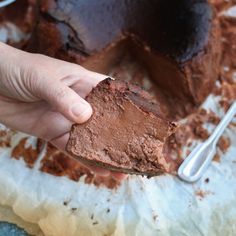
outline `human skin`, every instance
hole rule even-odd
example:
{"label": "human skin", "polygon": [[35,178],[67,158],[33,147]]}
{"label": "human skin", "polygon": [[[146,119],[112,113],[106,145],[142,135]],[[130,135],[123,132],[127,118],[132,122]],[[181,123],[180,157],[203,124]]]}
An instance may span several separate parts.
{"label": "human skin", "polygon": [[[0,55],[1,59],[0,64],[0,122],[11,128],[36,136],[50,142],[59,149],[65,151],[65,147],[69,137],[70,128],[73,123],[82,123],[88,120],[92,114],[92,108],[84,99],[89,92],[102,80],[106,78],[107,76],[90,71],[78,65],[37,54],[28,53],[14,48],[0,42]],[[90,169],[99,175],[106,176],[110,175],[119,180],[125,178],[125,175],[98,168],[90,167]]]}

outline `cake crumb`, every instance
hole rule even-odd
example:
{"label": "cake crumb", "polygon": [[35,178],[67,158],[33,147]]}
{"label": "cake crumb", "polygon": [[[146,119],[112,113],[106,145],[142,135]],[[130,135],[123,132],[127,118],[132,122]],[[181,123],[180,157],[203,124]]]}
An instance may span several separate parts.
{"label": "cake crumb", "polygon": [[217,153],[216,153],[213,158],[213,161],[220,163],[220,155]]}
{"label": "cake crumb", "polygon": [[219,102],[220,106],[223,108],[224,112],[227,112],[228,108],[229,110],[230,105],[229,101],[225,100],[226,99],[221,99]]}
{"label": "cake crumb", "polygon": [[208,117],[209,115],[208,122],[213,124],[215,125],[218,125],[220,121],[220,117],[217,116],[213,111],[209,111]]}
{"label": "cake crumb", "polygon": [[195,195],[199,197],[201,199],[205,198],[207,195],[213,194],[213,192],[209,191],[205,191],[198,189],[200,190],[195,191]]}
{"label": "cake crumb", "polygon": [[231,142],[229,138],[227,137],[222,136],[219,140],[217,145],[222,152],[225,153],[226,153],[231,144]]}
{"label": "cake crumb", "polygon": [[201,126],[196,126],[194,130],[194,132],[195,136],[203,140],[205,140],[209,137],[209,133],[206,129]]}
{"label": "cake crumb", "polygon": [[21,139],[17,145],[16,145],[12,151],[11,156],[13,158],[17,160],[21,159],[21,158],[25,161],[26,165],[30,168],[32,168],[38,157],[39,152],[40,152],[41,145],[36,145],[36,149],[35,150],[32,146],[26,147],[26,144],[28,139],[27,137],[22,139]]}
{"label": "cake crumb", "polygon": [[11,136],[9,132],[5,130],[0,130],[0,148],[12,147],[11,146],[10,142],[11,140]]}

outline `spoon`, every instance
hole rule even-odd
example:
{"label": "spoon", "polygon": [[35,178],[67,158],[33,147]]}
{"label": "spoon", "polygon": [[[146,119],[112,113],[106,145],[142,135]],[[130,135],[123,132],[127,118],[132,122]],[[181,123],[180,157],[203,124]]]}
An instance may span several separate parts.
{"label": "spoon", "polygon": [[204,142],[197,145],[189,155],[183,162],[180,166],[178,170],[178,174],[179,178],[187,182],[191,183],[196,181],[201,178],[202,174],[203,175],[207,168],[210,164],[216,152],[216,146],[219,139],[223,133],[224,131],[231,121],[236,113],[236,100],[231,106],[227,112],[224,117],[215,129],[211,136]]}
{"label": "spoon", "polygon": [[14,2],[16,0],[4,0],[6,1],[1,1],[0,4],[0,8],[3,7],[4,7]]}

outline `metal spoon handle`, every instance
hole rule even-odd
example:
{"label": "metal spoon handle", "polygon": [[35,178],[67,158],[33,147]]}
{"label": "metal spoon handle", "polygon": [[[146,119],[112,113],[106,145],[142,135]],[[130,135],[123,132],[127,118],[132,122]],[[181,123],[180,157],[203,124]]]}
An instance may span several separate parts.
{"label": "metal spoon handle", "polygon": [[216,128],[211,136],[209,137],[208,142],[214,142],[216,144],[220,137],[235,115],[236,113],[236,100],[231,106],[224,117],[220,122]]}
{"label": "metal spoon handle", "polygon": [[184,161],[181,165],[178,170],[178,174],[181,179],[186,181],[189,182],[194,182],[198,180],[203,174],[204,173],[211,162],[214,156],[217,142],[220,137],[225,129],[233,118],[236,112],[236,100],[231,106],[225,116],[221,121],[213,133],[208,139],[208,140],[201,144],[197,145],[190,154]]}
{"label": "metal spoon handle", "polygon": [[208,144],[204,143],[205,144],[200,144],[196,146],[196,147],[184,161],[181,165],[178,170],[178,176],[183,180],[187,182],[194,182],[198,180],[206,170],[215,154],[215,146],[212,145],[212,143]]}
{"label": "metal spoon handle", "polygon": [[4,7],[14,2],[15,1],[17,0],[6,0],[0,3],[0,8]]}

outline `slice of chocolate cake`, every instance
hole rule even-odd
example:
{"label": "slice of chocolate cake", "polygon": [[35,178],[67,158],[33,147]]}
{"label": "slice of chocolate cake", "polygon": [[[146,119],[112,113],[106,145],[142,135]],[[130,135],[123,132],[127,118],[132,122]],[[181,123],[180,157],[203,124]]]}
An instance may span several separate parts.
{"label": "slice of chocolate cake", "polygon": [[125,82],[118,81],[114,81],[109,78],[102,82],[88,95],[87,100],[92,106],[94,112],[90,120],[83,124],[74,124],[71,131],[70,138],[67,145],[67,150],[73,157],[86,164],[102,167],[121,172],[133,174],[140,174],[150,176],[158,175],[164,172],[168,172],[168,164],[163,155],[163,147],[167,137],[171,135],[176,129],[176,124],[162,118],[159,114],[158,105],[149,101],[149,97],[147,93],[141,89]]}

